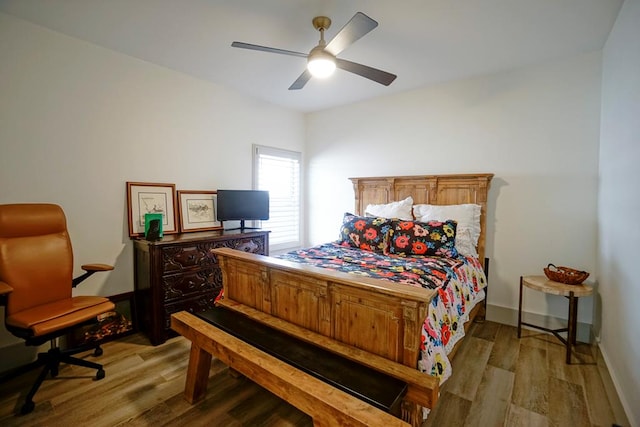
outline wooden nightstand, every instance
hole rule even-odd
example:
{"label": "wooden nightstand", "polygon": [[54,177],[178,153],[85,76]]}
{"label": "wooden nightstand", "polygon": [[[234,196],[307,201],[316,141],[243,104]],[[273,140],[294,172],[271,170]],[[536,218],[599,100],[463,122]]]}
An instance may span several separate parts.
{"label": "wooden nightstand", "polygon": [[[592,294],[592,287],[585,285],[569,285],[549,280],[546,276],[520,276],[518,320],[518,338],[521,338],[521,327],[524,325],[551,333],[557,337],[566,347],[566,363],[571,365],[571,346],[576,344],[576,335],[577,319],[578,301],[579,297],[588,296]],[[543,292],[549,294],[563,296],[569,299],[568,323],[566,328],[555,329],[551,329],[523,322],[522,319],[522,312],[523,290],[525,286],[531,289]],[[567,338],[561,337],[560,332],[567,332]]]}

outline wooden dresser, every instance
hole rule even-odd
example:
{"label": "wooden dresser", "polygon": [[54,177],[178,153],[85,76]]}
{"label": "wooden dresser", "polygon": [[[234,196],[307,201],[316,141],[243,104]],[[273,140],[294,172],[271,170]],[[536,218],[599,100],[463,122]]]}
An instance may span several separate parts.
{"label": "wooden dresser", "polygon": [[140,239],[134,240],[135,274],[135,309],[138,327],[147,335],[154,346],[164,343],[168,337],[175,334],[170,328],[170,315],[183,310],[191,312],[203,311],[212,308],[216,297],[222,288],[222,277],[217,260],[211,250],[215,248],[227,247],[257,254],[268,255],[269,241],[269,231],[248,231],[243,232],[235,231],[215,231],[165,235],[161,240],[151,241]]}

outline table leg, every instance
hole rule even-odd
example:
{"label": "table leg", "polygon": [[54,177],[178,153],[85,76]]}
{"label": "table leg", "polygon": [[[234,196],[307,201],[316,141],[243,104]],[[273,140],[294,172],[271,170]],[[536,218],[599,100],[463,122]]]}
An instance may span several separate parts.
{"label": "table leg", "polygon": [[185,399],[192,404],[201,400],[205,397],[211,364],[211,360],[212,356],[194,343],[192,343],[191,346],[190,356],[188,366],[185,387]]}
{"label": "table leg", "polygon": [[576,298],[573,291],[571,291],[569,297],[569,310],[568,327],[566,345],[566,363],[571,365],[571,346],[576,344],[576,337],[577,315],[577,306],[578,298]]}
{"label": "table leg", "polygon": [[519,299],[518,320],[517,335],[519,339],[521,337],[522,315],[522,311],[523,289],[523,278],[521,275],[520,279],[519,294]]}
{"label": "table leg", "polygon": [[574,308],[573,311],[574,315],[573,324],[574,325],[571,338],[572,340],[572,344],[575,346],[577,343],[577,322],[578,304],[579,298],[574,296],[573,299]]}

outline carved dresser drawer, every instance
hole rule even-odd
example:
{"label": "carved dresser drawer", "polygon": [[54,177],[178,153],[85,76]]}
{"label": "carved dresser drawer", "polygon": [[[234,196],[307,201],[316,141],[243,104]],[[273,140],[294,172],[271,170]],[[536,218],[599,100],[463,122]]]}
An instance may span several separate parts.
{"label": "carved dresser drawer", "polygon": [[194,267],[199,267],[216,264],[216,260],[205,245],[182,245],[166,247],[162,248],[163,272],[166,274],[174,272],[178,273]]}
{"label": "carved dresser drawer", "polygon": [[162,344],[173,332],[170,328],[170,317],[172,313],[184,310],[192,312],[203,311],[213,307],[214,302],[222,287],[222,275],[212,249],[225,247],[268,256],[268,231],[232,232],[212,231],[166,235],[159,241],[134,240],[135,272],[135,301],[138,326],[149,338],[153,345]]}
{"label": "carved dresser drawer", "polygon": [[222,284],[219,269],[207,269],[205,270],[190,271],[180,274],[175,274],[162,277],[162,287],[164,294],[164,300],[168,302],[174,299],[179,299],[191,296],[193,294],[197,294],[205,292],[213,292],[217,295]]}

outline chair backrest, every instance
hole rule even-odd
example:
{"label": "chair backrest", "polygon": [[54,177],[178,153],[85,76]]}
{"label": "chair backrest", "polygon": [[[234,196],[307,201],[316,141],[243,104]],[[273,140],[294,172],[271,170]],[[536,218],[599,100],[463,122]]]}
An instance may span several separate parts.
{"label": "chair backrest", "polygon": [[73,253],[66,225],[66,218],[61,207],[54,204],[8,204],[0,206],[0,280],[6,283],[14,289],[7,300],[6,315],[10,315],[26,309],[55,301],[66,299],[72,297]]}

